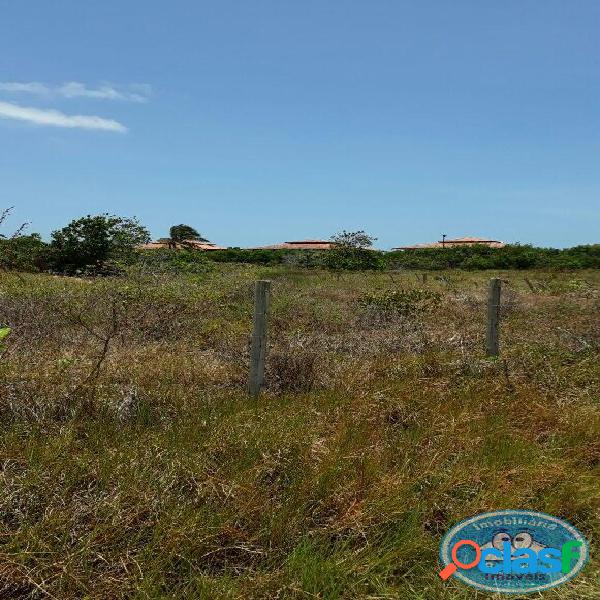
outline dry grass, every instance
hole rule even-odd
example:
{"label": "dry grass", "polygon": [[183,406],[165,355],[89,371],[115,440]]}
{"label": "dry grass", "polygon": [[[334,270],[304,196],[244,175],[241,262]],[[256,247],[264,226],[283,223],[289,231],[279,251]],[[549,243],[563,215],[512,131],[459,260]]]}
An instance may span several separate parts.
{"label": "dry grass", "polygon": [[[456,521],[487,509],[528,508],[563,516],[579,527],[592,542],[592,561],[576,580],[543,596],[568,600],[600,598],[598,539],[600,532],[600,414],[598,410],[599,273],[543,274],[510,272],[498,274],[506,281],[501,361],[483,358],[485,283],[492,274],[451,272],[429,277],[427,288],[442,294],[439,305],[409,315],[379,310],[360,301],[368,294],[425,287],[413,274],[354,274],[339,278],[321,272],[225,266],[203,277],[82,281],[40,276],[0,276],[0,321],[14,328],[0,354],[0,598],[347,598],[460,599],[489,597],[453,582],[443,584],[437,576],[437,548],[444,531]],[[245,391],[253,281],[261,276],[274,279],[267,392],[257,401],[248,400]]]}

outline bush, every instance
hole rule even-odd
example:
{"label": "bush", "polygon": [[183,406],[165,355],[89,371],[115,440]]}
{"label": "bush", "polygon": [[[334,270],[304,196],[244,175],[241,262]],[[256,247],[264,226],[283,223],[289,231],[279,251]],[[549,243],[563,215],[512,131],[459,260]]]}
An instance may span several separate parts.
{"label": "bush", "polygon": [[375,270],[382,269],[385,263],[382,253],[371,248],[375,239],[361,230],[362,231],[352,232],[342,231],[331,238],[334,245],[324,256],[324,263],[330,270],[337,271],[345,270],[350,271]]}
{"label": "bush", "polygon": [[320,250],[272,249],[252,249],[231,248],[224,250],[213,250],[206,253],[207,259],[215,262],[255,264],[267,266],[284,264],[294,266],[309,268],[318,268],[323,266],[325,251]]}
{"label": "bush", "polygon": [[402,268],[409,269],[441,270],[452,268],[471,270],[500,269],[523,269],[540,268],[565,269],[600,268],[600,245],[581,246],[565,249],[539,248],[528,245],[515,244],[499,248],[493,248],[483,245],[419,249],[389,252],[385,257],[386,267],[396,269]]}
{"label": "bush", "polygon": [[32,234],[3,239],[0,238],[0,267],[6,270],[13,270],[25,272],[38,272],[47,268],[48,246],[43,242],[38,234]]}
{"label": "bush", "polygon": [[327,252],[324,258],[324,263],[327,268],[334,271],[355,271],[378,270],[382,269],[384,265],[384,257],[382,253],[378,251],[364,248],[348,249],[333,248]]}
{"label": "bush", "polygon": [[[28,224],[23,224],[9,236],[0,233],[0,270],[10,271],[12,270],[33,272],[41,270],[44,265],[44,251],[46,247],[39,234],[35,234],[24,235],[23,232],[26,228]],[[10,215],[12,208],[0,210],[0,226],[3,225]]]}
{"label": "bush", "polygon": [[196,250],[178,249],[156,249],[154,250],[144,250],[138,251],[138,259],[136,262],[135,268],[148,273],[156,274],[179,273],[202,274],[211,271],[213,268],[212,264],[208,262],[205,252]]}
{"label": "bush", "polygon": [[266,265],[272,265],[281,264],[288,251],[282,250],[243,249],[239,248],[229,248],[225,250],[213,250],[207,253],[207,258],[215,262],[238,263],[244,263]]}

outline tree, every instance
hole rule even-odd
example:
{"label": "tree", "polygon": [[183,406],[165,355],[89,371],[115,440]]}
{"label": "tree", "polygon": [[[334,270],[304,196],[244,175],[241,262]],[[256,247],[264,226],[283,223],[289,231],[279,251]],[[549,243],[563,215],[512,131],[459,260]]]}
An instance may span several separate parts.
{"label": "tree", "polygon": [[4,238],[0,235],[0,269],[30,272],[34,272],[43,270],[48,267],[46,263],[47,255],[47,244],[43,242],[40,235],[36,233],[13,236],[9,238]]}
{"label": "tree", "polygon": [[354,232],[348,232],[344,230],[343,231],[332,236],[331,241],[338,247],[343,247],[347,249],[370,249],[377,238],[371,236],[362,230]]}
{"label": "tree", "polygon": [[105,214],[93,216],[89,215],[73,221],[67,226],[52,233],[51,250],[51,259],[52,265],[57,271],[72,274],[82,271],[100,273],[105,269],[110,261],[130,261],[134,255],[134,251],[136,247],[149,241],[150,236],[146,228],[139,224],[136,219],[126,218]]}
{"label": "tree", "polygon": [[[27,223],[23,223],[12,235],[8,237],[0,232],[0,240],[10,240],[15,239],[22,236],[23,232],[27,227],[28,225]],[[14,207],[10,207],[6,209],[0,210],[0,226],[2,226],[6,220],[10,215]]]}
{"label": "tree", "polygon": [[[35,233],[25,235],[24,232],[27,227],[26,223],[20,226],[15,232],[8,236],[0,233],[0,270],[10,271],[10,270],[35,272],[44,268],[44,257],[46,245],[41,239],[40,235]],[[10,214],[12,207],[4,210],[0,211],[0,224],[1,226]]]}
{"label": "tree", "polygon": [[325,263],[327,267],[333,270],[367,270],[378,269],[382,267],[383,261],[381,253],[372,249],[373,243],[376,239],[362,230],[354,232],[347,232],[345,230],[331,237],[334,246],[325,254]]}
{"label": "tree", "polygon": [[206,242],[210,241],[205,238],[193,227],[185,224],[181,224],[177,225],[170,226],[170,239],[173,244],[181,243],[187,240],[193,240],[202,242]]}

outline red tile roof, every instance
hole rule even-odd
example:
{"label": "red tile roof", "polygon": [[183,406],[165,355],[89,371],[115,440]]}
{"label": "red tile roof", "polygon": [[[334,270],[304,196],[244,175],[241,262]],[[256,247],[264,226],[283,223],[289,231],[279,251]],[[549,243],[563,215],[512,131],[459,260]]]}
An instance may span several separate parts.
{"label": "red tile roof", "polygon": [[459,238],[446,239],[443,241],[421,244],[417,244],[409,246],[404,246],[393,248],[393,250],[419,249],[428,248],[438,248],[471,245],[483,245],[494,248],[500,248],[505,246],[504,242],[497,240],[493,240],[485,238],[471,237],[463,237]]}
{"label": "red tile roof", "polygon": [[317,240],[301,240],[297,241],[289,241],[278,244],[258,247],[252,249],[307,249],[328,250],[334,245],[331,241]]}
{"label": "red tile roof", "polygon": [[205,251],[226,249],[210,242],[201,242],[197,240],[185,240],[181,243],[177,242],[172,242],[167,238],[162,238],[158,240],[138,247],[143,250],[172,248],[173,247],[179,249],[186,248],[190,248]]}

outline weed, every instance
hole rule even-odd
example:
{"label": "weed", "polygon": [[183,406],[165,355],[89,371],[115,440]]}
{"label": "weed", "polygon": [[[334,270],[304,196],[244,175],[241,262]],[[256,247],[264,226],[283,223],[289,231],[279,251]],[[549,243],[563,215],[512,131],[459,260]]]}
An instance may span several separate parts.
{"label": "weed", "polygon": [[[318,270],[219,263],[203,273],[131,272],[124,278],[86,279],[0,274],[0,325],[11,328],[0,349],[0,598],[183,598],[266,599],[279,598],[457,600],[486,597],[457,582],[439,580],[437,550],[445,530],[463,518],[492,509],[529,508],[564,517],[582,530],[592,544],[591,561],[579,578],[551,592],[552,599],[591,600],[598,597],[598,478],[600,471],[598,392],[598,272],[528,273],[535,293],[516,272],[442,272],[425,286],[410,273],[344,273],[343,278]],[[245,392],[252,311],[252,282],[262,276],[274,279],[268,335],[268,390],[255,402]],[[502,360],[484,359],[486,283],[490,275],[505,279],[501,329]]]}

